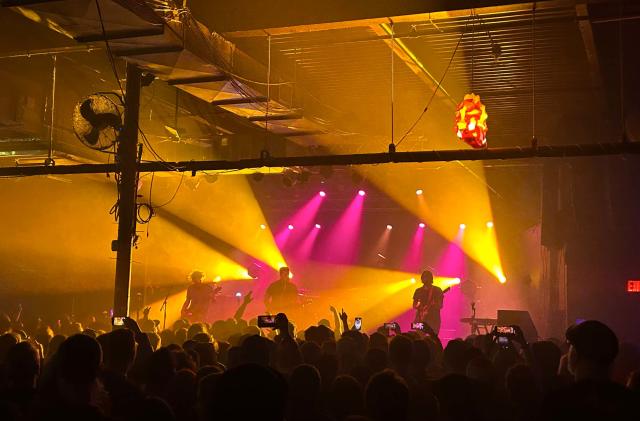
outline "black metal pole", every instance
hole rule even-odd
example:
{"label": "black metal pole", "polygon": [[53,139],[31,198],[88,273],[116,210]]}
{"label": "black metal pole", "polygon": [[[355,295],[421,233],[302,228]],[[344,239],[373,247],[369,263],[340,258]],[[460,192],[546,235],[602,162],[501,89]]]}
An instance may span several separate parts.
{"label": "black metal pole", "polygon": [[[275,157],[244,159],[233,161],[214,160],[210,161],[194,161],[166,162],[156,161],[139,163],[137,169],[142,172],[196,171],[234,170],[269,167],[348,165],[359,165],[391,163],[470,161],[539,158],[561,158],[633,154],[640,154],[640,142],[609,142],[605,143],[595,143],[551,146],[492,148],[476,150],[471,149],[459,150],[441,150],[406,152],[330,155],[287,157]],[[0,168],[0,177],[57,174],[96,174],[120,171],[121,164],[79,164],[75,165],[7,167]]]}
{"label": "black metal pole", "polygon": [[112,247],[117,252],[115,276],[114,301],[114,316],[128,316],[129,312],[132,244],[135,233],[136,223],[136,207],[137,151],[139,104],[141,84],[141,71],[136,65],[127,62],[124,126],[119,138],[117,156],[120,177],[118,189],[119,194],[118,209],[118,237]]}

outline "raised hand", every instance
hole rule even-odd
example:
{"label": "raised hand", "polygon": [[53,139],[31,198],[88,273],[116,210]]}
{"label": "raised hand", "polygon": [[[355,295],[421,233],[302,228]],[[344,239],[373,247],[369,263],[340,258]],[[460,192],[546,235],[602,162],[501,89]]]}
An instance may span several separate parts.
{"label": "raised hand", "polygon": [[247,305],[253,301],[252,292],[254,291],[250,291],[244,296],[243,300],[243,304]]}
{"label": "raised hand", "polygon": [[128,329],[132,331],[136,334],[142,333],[136,321],[133,319],[129,317],[124,317],[123,320],[124,326]]}
{"label": "raised hand", "polygon": [[345,326],[347,326],[348,320],[348,316],[344,309],[341,309],[341,311],[339,315],[340,319],[344,325]]}

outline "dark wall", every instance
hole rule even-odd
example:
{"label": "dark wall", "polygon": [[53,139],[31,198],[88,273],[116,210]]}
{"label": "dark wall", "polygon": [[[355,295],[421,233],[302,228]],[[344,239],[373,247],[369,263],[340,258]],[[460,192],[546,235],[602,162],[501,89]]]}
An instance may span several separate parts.
{"label": "dark wall", "polygon": [[638,188],[640,181],[640,160],[636,157],[614,157],[573,161],[570,184],[572,212],[565,222],[569,227],[567,239],[568,293],[568,313],[570,322],[580,319],[598,319],[607,323],[624,339],[640,343],[640,331],[637,327],[637,321],[640,316],[640,294],[626,293],[626,283],[628,279],[640,279],[640,248],[637,243],[640,236],[640,192]]}

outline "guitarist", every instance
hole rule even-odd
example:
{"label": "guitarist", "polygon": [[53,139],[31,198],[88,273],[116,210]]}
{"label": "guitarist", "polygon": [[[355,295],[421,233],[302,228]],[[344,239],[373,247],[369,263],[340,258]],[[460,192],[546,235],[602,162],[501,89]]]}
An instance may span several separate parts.
{"label": "guitarist", "polygon": [[182,307],[182,318],[186,318],[192,323],[208,321],[209,305],[215,301],[215,297],[222,288],[211,283],[203,283],[205,275],[202,271],[193,271],[190,276],[192,284],[188,287],[186,299]]}
{"label": "guitarist", "polygon": [[414,322],[422,322],[427,324],[437,334],[439,333],[441,321],[440,318],[440,313],[443,303],[443,291],[438,287],[433,285],[433,275],[430,271],[426,270],[421,275],[423,286],[419,288],[414,292],[413,299],[413,307],[416,311]]}

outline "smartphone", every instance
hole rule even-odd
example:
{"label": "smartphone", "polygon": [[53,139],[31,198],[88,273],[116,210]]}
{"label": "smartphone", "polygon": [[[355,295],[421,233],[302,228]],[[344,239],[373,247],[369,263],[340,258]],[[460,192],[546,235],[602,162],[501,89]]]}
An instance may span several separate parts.
{"label": "smartphone", "polygon": [[276,324],[276,316],[274,315],[259,315],[257,319],[258,327],[261,328],[275,328]]}
{"label": "smartphone", "polygon": [[115,326],[124,326],[124,321],[125,317],[113,317],[112,320],[112,325]]}
{"label": "smartphone", "polygon": [[422,322],[412,322],[411,327],[412,330],[417,330],[422,331],[424,328],[424,323]]}
{"label": "smartphone", "polygon": [[515,335],[516,333],[515,329],[513,327],[509,326],[497,326],[496,329],[496,333],[499,335]]}
{"label": "smartphone", "polygon": [[497,338],[497,342],[499,346],[505,347],[509,346],[509,338],[505,336],[498,336]]}
{"label": "smartphone", "polygon": [[360,317],[356,317],[355,320],[354,325],[354,329],[358,331],[360,331],[362,328],[362,318]]}

